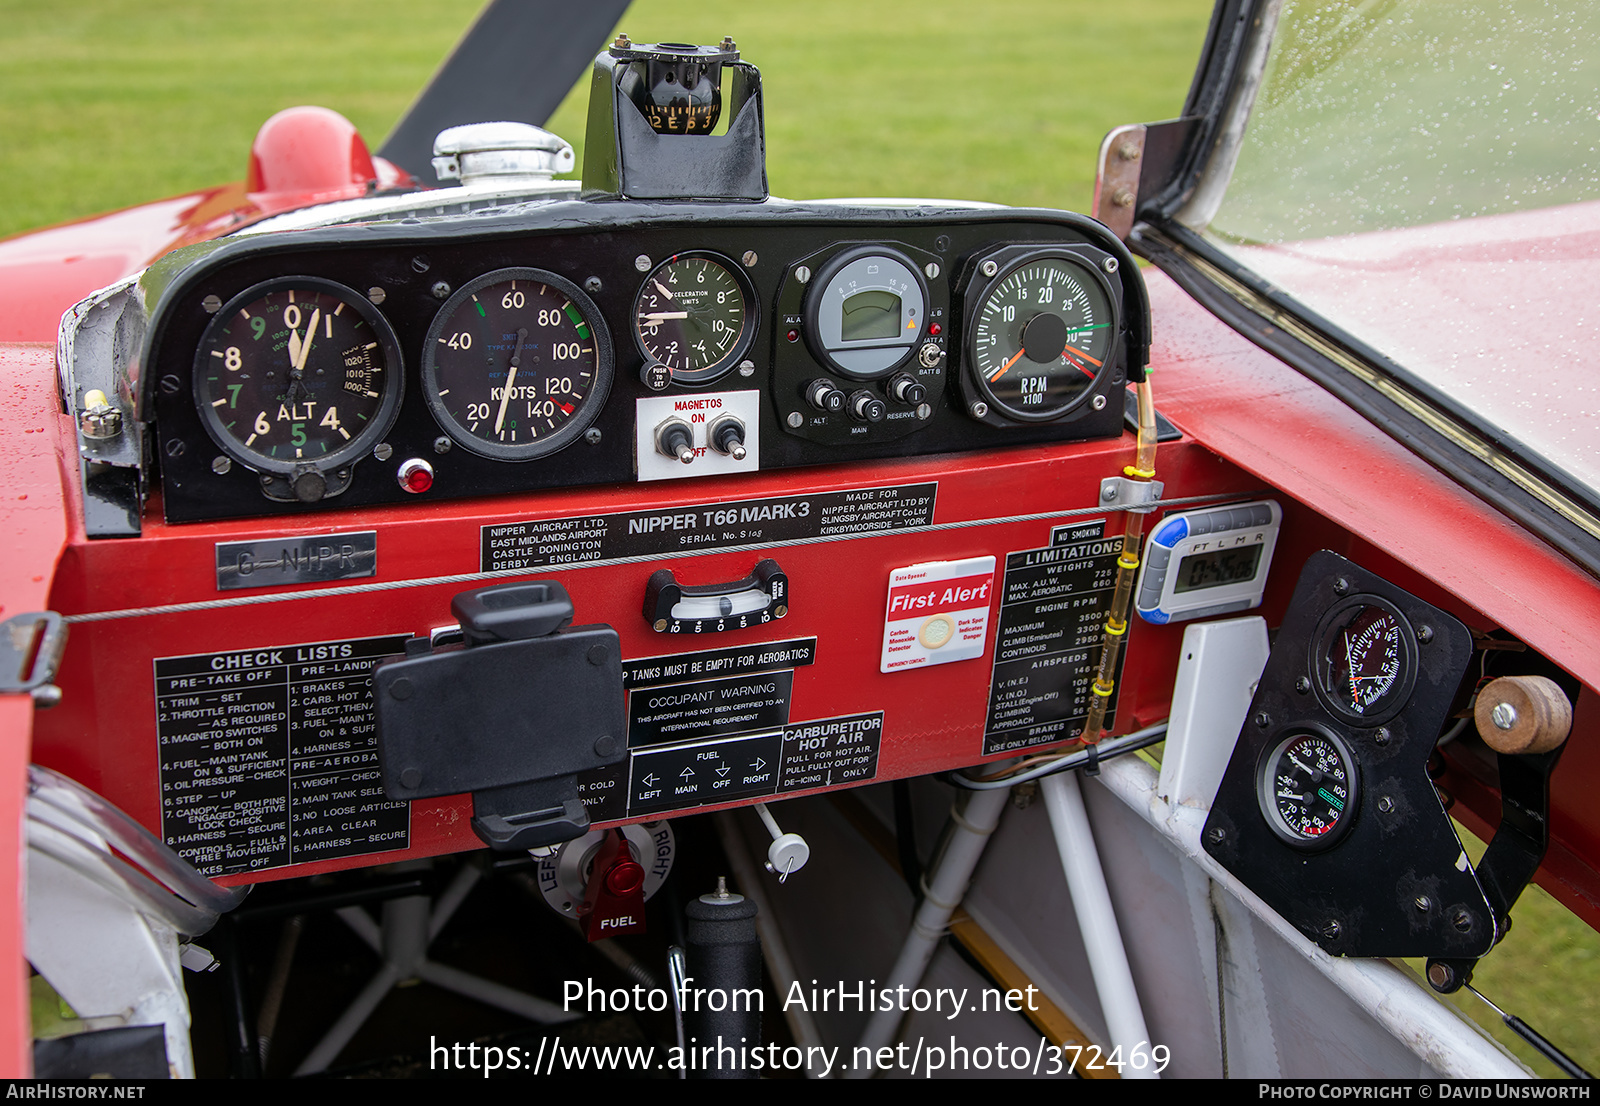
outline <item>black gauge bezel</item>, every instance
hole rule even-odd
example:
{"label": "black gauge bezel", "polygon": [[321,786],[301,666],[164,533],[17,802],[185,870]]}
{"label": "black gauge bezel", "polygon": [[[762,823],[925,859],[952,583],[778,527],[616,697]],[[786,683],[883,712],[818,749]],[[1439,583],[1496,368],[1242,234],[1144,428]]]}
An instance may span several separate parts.
{"label": "black gauge bezel", "polygon": [[[404,392],[405,367],[398,340],[388,321],[363,293],[338,282],[314,276],[283,276],[256,283],[230,298],[207,324],[196,347],[192,371],[192,393],[199,420],[206,433],[224,454],[252,471],[292,477],[310,471],[330,473],[362,459],[388,432],[398,415]],[[280,460],[255,451],[228,434],[212,404],[214,399],[205,384],[206,358],[214,339],[241,308],[283,289],[310,289],[330,294],[355,311],[371,326],[383,356],[385,377],[379,405],[368,425],[340,448],[317,457]]]}
{"label": "black gauge bezel", "polygon": [[[1314,688],[1320,703],[1338,718],[1358,726],[1377,726],[1392,719],[1404,709],[1415,688],[1419,661],[1415,630],[1410,621],[1393,603],[1376,595],[1363,593],[1349,596],[1330,607],[1322,616],[1311,639],[1308,662]],[[1375,607],[1394,619],[1399,628],[1400,670],[1389,689],[1381,695],[1377,710],[1363,713],[1351,709],[1331,687],[1331,665],[1328,659],[1328,643],[1343,615],[1353,607]]]}
{"label": "black gauge bezel", "polygon": [[[1101,269],[1111,255],[1098,251],[1063,244],[1021,250],[1013,246],[980,256],[972,266],[971,275],[962,293],[963,319],[962,361],[966,381],[999,417],[1021,423],[1040,424],[1055,422],[1078,413],[1097,394],[1102,394],[1106,377],[1117,371],[1122,325],[1122,294]],[[1078,396],[1059,407],[1043,411],[1019,409],[998,398],[984,373],[978,371],[975,349],[977,316],[982,306],[1003,282],[1024,266],[1047,260],[1060,260],[1081,271],[1099,289],[1110,311],[1106,355],[1086,388]],[[992,260],[999,263],[994,277],[982,275],[982,263]]]}
{"label": "black gauge bezel", "polygon": [[729,351],[711,365],[695,370],[671,370],[671,383],[695,386],[709,384],[728,374],[746,355],[753,345],[760,331],[761,309],[754,285],[739,263],[714,250],[692,249],[676,253],[651,268],[636,292],[631,306],[630,327],[636,350],[647,364],[659,364],[659,360],[646,346],[638,321],[642,298],[658,274],[673,265],[687,260],[700,259],[716,264],[730,274],[744,299],[742,332]]}
{"label": "black gauge bezel", "polygon": [[[863,243],[841,249],[820,266],[807,284],[802,307],[802,327],[808,349],[818,361],[828,369],[853,381],[865,382],[885,379],[908,364],[927,335],[932,301],[928,284],[922,270],[915,261],[901,250],[886,243]],[[922,314],[916,334],[899,357],[886,367],[867,372],[849,368],[836,359],[823,343],[820,333],[820,304],[833,280],[852,263],[873,256],[885,257],[904,267],[912,276],[922,298]],[[900,344],[886,342],[879,346],[865,346],[857,348],[896,349]]]}
{"label": "black gauge bezel", "polygon": [[[1280,841],[1300,851],[1311,853],[1326,851],[1350,833],[1358,817],[1362,795],[1360,762],[1348,742],[1328,727],[1308,722],[1300,722],[1280,728],[1265,745],[1256,766],[1255,788],[1258,805],[1266,825]],[[1326,741],[1334,748],[1346,772],[1348,793],[1345,808],[1332,828],[1321,836],[1309,837],[1292,828],[1277,808],[1275,787],[1276,767],[1279,759],[1292,744],[1308,737]]]}
{"label": "black gauge bezel", "polygon": [[[509,267],[486,272],[458,288],[441,306],[429,326],[423,345],[421,376],[424,399],[437,424],[455,443],[477,455],[496,460],[527,461],[551,455],[574,443],[600,417],[611,389],[614,373],[614,349],[604,317],[598,305],[573,282],[548,270],[526,267]],[[449,413],[440,397],[435,352],[439,339],[456,310],[482,288],[514,280],[526,280],[547,285],[577,305],[594,338],[596,359],[594,384],[564,425],[546,437],[511,445],[487,441],[473,434]]]}

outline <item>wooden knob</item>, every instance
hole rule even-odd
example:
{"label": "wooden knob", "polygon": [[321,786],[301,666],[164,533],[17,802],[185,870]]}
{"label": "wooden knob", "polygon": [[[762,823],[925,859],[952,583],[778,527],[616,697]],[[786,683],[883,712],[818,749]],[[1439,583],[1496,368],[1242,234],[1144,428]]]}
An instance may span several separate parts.
{"label": "wooden knob", "polygon": [[1513,676],[1494,679],[1479,692],[1474,709],[1474,719],[1479,734],[1490,747],[1502,754],[1547,753],[1563,744],[1570,732],[1572,717],[1571,703],[1558,685],[1548,678],[1537,676]]}

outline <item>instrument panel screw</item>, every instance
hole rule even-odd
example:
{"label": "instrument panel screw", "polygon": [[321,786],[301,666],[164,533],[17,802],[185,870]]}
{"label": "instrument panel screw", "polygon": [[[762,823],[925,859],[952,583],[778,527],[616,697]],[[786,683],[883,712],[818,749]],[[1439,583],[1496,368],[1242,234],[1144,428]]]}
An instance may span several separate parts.
{"label": "instrument panel screw", "polygon": [[1323,926],[1321,932],[1323,937],[1328,940],[1335,940],[1339,938],[1342,932],[1342,925],[1336,920],[1329,919]]}
{"label": "instrument panel screw", "polygon": [[801,413],[796,411],[789,414],[786,419],[787,425],[792,428],[798,428],[802,426],[804,422],[804,417]]}
{"label": "instrument panel screw", "polygon": [[651,267],[651,260],[648,255],[641,254],[636,257],[634,262],[636,270],[640,272],[647,272]]}
{"label": "instrument panel screw", "polygon": [[738,371],[741,377],[751,377],[755,372],[755,366],[753,361],[746,359],[740,362],[738,366]]}
{"label": "instrument panel screw", "polygon": [[584,437],[585,442],[590,445],[597,445],[601,442],[603,435],[600,429],[592,427],[585,432]]}
{"label": "instrument panel screw", "polygon": [[1117,497],[1118,491],[1116,484],[1109,482],[1102,487],[1101,498],[1108,502],[1114,501]]}
{"label": "instrument panel screw", "polygon": [[1414,898],[1414,905],[1416,910],[1421,913],[1426,913],[1430,911],[1432,907],[1431,899],[1425,895],[1421,895]]}
{"label": "instrument panel screw", "polygon": [[929,280],[937,279],[941,271],[940,266],[935,262],[929,262],[924,267],[924,271]]}
{"label": "instrument panel screw", "polygon": [[1418,642],[1424,645],[1429,644],[1433,638],[1434,632],[1430,626],[1424,625],[1419,625],[1416,631]]}
{"label": "instrument panel screw", "polygon": [[1091,407],[1097,411],[1103,410],[1106,406],[1107,400],[1104,395],[1095,395],[1091,401]]}
{"label": "instrument panel screw", "polygon": [[204,297],[201,303],[202,309],[209,314],[215,314],[220,311],[223,304],[221,298],[213,293]]}
{"label": "instrument panel screw", "polygon": [[1491,717],[1496,728],[1503,730],[1510,730],[1514,728],[1518,719],[1518,715],[1514,707],[1509,702],[1501,702],[1494,707],[1491,713]]}
{"label": "instrument panel screw", "polygon": [[433,444],[434,451],[439,454],[444,454],[449,452],[452,446],[452,441],[448,436],[442,435],[435,438]]}
{"label": "instrument panel screw", "polygon": [[986,403],[980,400],[972,403],[969,408],[969,412],[973,418],[982,419],[988,415],[988,407]]}
{"label": "instrument panel screw", "polygon": [[1377,804],[1377,809],[1381,812],[1386,814],[1394,811],[1396,805],[1394,799],[1388,795],[1380,798]]}
{"label": "instrument panel screw", "polygon": [[1309,678],[1305,676],[1301,676],[1296,681],[1294,686],[1296,691],[1301,694],[1307,694],[1311,689],[1311,682]]}
{"label": "instrument panel screw", "polygon": [[1207,830],[1205,836],[1208,843],[1214,846],[1219,845],[1225,840],[1227,835],[1225,830],[1221,827],[1214,827]]}
{"label": "instrument panel screw", "polygon": [[915,410],[916,416],[919,420],[926,420],[930,418],[933,412],[932,406],[926,402],[918,405]]}
{"label": "instrument panel screw", "polygon": [[934,249],[938,252],[943,253],[948,251],[950,247],[950,240],[948,236],[944,235],[938,235],[934,241]]}
{"label": "instrument panel screw", "polygon": [[424,256],[418,255],[412,259],[411,264],[413,271],[419,274],[427,272],[431,265]]}
{"label": "instrument panel screw", "polygon": [[1342,595],[1349,591],[1351,584],[1345,577],[1337,577],[1332,584],[1332,589],[1335,594]]}
{"label": "instrument panel screw", "polygon": [[747,250],[741,255],[741,260],[745,267],[750,268],[754,267],[758,261],[758,256],[756,252],[752,250]]}
{"label": "instrument panel screw", "polygon": [[983,276],[988,277],[994,277],[998,271],[998,264],[992,260],[986,260],[980,267]]}
{"label": "instrument panel screw", "polygon": [[374,447],[373,454],[374,458],[380,462],[388,460],[392,455],[393,450],[391,445],[387,443],[379,443]]}
{"label": "instrument panel screw", "polygon": [[232,463],[231,459],[224,455],[220,455],[213,459],[211,466],[212,471],[219,475],[224,475],[231,471]]}
{"label": "instrument panel screw", "polygon": [[1102,261],[1102,266],[1105,272],[1109,274],[1113,274],[1117,272],[1119,268],[1119,261],[1114,257],[1107,257]]}
{"label": "instrument panel screw", "polygon": [[165,447],[165,451],[168,456],[174,458],[179,458],[186,452],[186,444],[180,439],[169,439]]}
{"label": "instrument panel screw", "polygon": [[1270,715],[1264,711],[1259,711],[1254,716],[1253,721],[1258,728],[1267,728],[1271,723]]}
{"label": "instrument panel screw", "polygon": [[794,271],[794,276],[797,281],[802,284],[809,282],[812,274],[808,266],[800,265]]}
{"label": "instrument panel screw", "polygon": [[163,393],[171,395],[176,394],[181,388],[181,382],[177,376],[173,374],[167,374],[160,379],[159,385]]}
{"label": "instrument panel screw", "polygon": [[431,285],[431,292],[434,297],[440,299],[446,299],[450,294],[452,289],[448,283],[443,281],[437,281]]}
{"label": "instrument panel screw", "polygon": [[667,629],[668,621],[663,618],[661,619],[657,619],[653,624],[654,631],[659,633],[663,632]]}
{"label": "instrument panel screw", "polygon": [[259,483],[264,487],[270,487],[273,483],[273,478],[270,474],[264,473],[259,476]]}
{"label": "instrument panel screw", "polygon": [[1473,927],[1473,919],[1470,913],[1464,909],[1458,909],[1452,916],[1452,925],[1458,931],[1464,933],[1470,931]]}
{"label": "instrument panel screw", "polygon": [[1141,152],[1139,147],[1132,143],[1123,143],[1118,148],[1117,152],[1119,159],[1126,161],[1138,160]]}
{"label": "instrument panel screw", "polygon": [[788,609],[786,605],[781,604],[774,607],[773,612],[775,617],[780,619],[786,617],[788,613]]}
{"label": "instrument panel screw", "polygon": [[599,277],[591,275],[585,279],[583,287],[586,291],[592,294],[599,293],[603,287],[603,283]]}
{"label": "instrument panel screw", "polygon": [[1378,728],[1374,733],[1374,743],[1380,747],[1385,747],[1390,744],[1392,737],[1392,733],[1388,727],[1384,726]]}
{"label": "instrument panel screw", "polygon": [[386,300],[386,292],[384,288],[380,286],[373,286],[368,289],[367,296],[370,302],[375,305],[380,305]]}

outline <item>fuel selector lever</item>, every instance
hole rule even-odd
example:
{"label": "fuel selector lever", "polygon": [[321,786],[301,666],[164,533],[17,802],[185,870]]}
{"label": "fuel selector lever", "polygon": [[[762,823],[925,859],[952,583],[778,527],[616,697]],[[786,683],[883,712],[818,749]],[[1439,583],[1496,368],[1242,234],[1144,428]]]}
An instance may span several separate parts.
{"label": "fuel selector lever", "polygon": [[610,625],[570,626],[574,608],[563,586],[552,580],[479,589],[455,595],[450,608],[462,629],[462,643],[433,645],[427,637],[410,640],[405,657],[385,662],[374,671],[378,749],[383,786],[389,799],[408,800],[471,792],[474,830],[491,848],[510,851],[553,845],[584,835],[590,823],[577,791],[577,773],[623,763],[627,756],[619,634]]}

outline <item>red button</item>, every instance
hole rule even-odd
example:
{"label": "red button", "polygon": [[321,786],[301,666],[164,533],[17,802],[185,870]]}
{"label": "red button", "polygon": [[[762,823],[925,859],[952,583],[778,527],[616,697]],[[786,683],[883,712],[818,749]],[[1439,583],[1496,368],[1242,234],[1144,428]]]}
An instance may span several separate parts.
{"label": "red button", "polygon": [[942,326],[937,323],[932,323],[929,328],[929,335],[936,337],[942,334]]}

